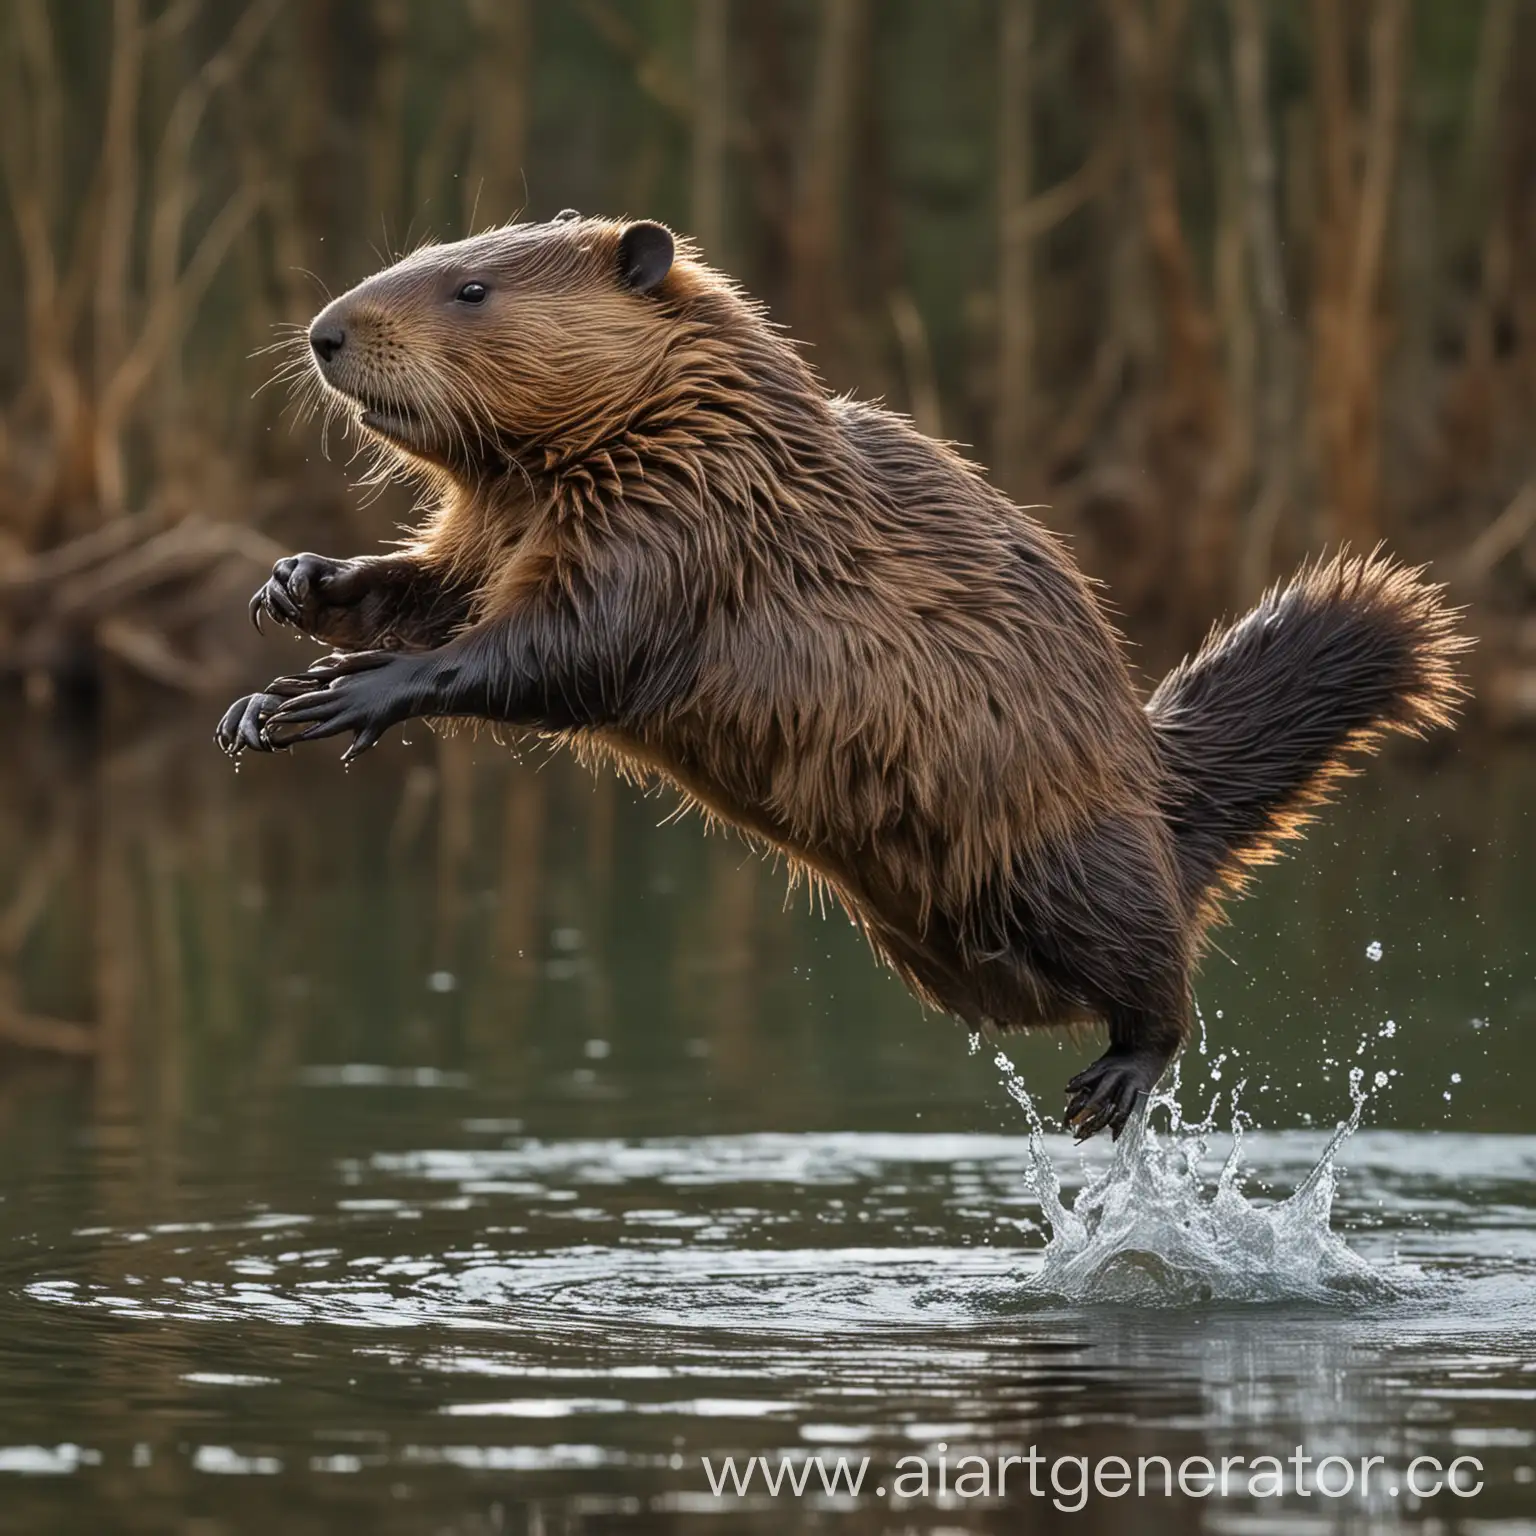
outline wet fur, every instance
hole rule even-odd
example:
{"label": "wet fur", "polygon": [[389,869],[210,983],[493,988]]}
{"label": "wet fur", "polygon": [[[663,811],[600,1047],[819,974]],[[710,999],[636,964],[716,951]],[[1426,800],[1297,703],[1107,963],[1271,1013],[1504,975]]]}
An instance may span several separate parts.
{"label": "wet fur", "polygon": [[[1191,965],[1222,900],[1297,827],[1357,750],[1388,729],[1415,733],[1446,722],[1459,695],[1451,614],[1418,575],[1377,557],[1341,557],[1309,568],[1173,672],[1143,708],[1114,628],[1060,543],[957,453],[882,407],[829,397],[795,348],[738,289],[681,244],[663,278],[639,292],[623,279],[628,225],[569,219],[420,251],[339,300],[357,357],[325,386],[326,401],[406,413],[375,434],[390,464],[424,480],[432,511],[406,549],[349,578],[366,596],[330,609],[312,592],[302,626],[334,644],[422,653],[366,698],[409,693],[409,712],[481,716],[556,734],[581,754],[670,781],[705,810],[779,851],[834,890],[879,952],[923,1001],[979,1027],[1107,1021],[1112,1049],[1072,1106],[1080,1129],[1118,1128],[1185,1036]],[[485,271],[507,297],[497,314],[456,314],[442,299],[468,274]],[[341,728],[333,700],[287,708],[311,735]],[[386,717],[395,705],[358,703],[345,722]],[[246,744],[301,739],[294,725]]]}

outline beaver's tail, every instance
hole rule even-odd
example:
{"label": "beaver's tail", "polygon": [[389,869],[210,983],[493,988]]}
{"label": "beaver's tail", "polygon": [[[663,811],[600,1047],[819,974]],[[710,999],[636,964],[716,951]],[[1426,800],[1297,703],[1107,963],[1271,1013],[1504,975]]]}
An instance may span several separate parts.
{"label": "beaver's tail", "polygon": [[1169,772],[1166,811],[1176,836],[1183,889],[1190,909],[1212,917],[1222,895],[1239,891],[1250,868],[1274,858],[1279,842],[1296,835],[1335,781],[1351,771],[1345,759],[1352,752],[1373,750],[1384,731],[1418,735],[1449,722],[1466,691],[1456,672],[1457,655],[1470,644],[1456,632],[1457,611],[1446,605],[1442,589],[1377,553],[1364,557],[1342,554],[1303,568],[1287,585],[1273,587],[1254,610],[1230,628],[1214,631],[1199,651],[1166,677],[1147,705]]}

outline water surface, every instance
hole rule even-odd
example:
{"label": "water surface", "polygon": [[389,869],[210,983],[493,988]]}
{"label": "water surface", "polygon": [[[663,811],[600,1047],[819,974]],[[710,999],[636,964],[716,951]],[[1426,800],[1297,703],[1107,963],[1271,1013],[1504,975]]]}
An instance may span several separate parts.
{"label": "water surface", "polygon": [[[1133,1230],[1116,1263],[1073,1273],[1049,1260],[1029,1124],[988,1047],[913,1007],[841,918],[784,905],[782,875],[730,840],[662,822],[672,807],[540,756],[416,735],[343,773],[325,752],[228,768],[204,741],[137,728],[119,746],[27,731],[6,767],[0,839],[0,979],[9,1013],[68,1049],[0,1059],[0,1530],[485,1532],[618,1529],[1093,1530],[1536,1530],[1536,1151],[1526,1083],[1536,1011],[1536,829],[1527,813],[1536,764],[1518,755],[1380,764],[1235,914],[1199,986],[1207,1039],[1188,1054],[1180,1096],[1189,1119],[1240,1084],[1248,1128],[1232,1206],[1210,1205],[1231,1140],[1225,1099],[1194,1175],[1159,1120],[1160,1173],[1114,1216]],[[953,1468],[965,1456],[1288,1456],[1299,1442],[1314,1456],[1382,1457],[1383,1479],[1368,1497],[1087,1499],[1011,1486],[1006,1498],[899,1497],[892,1476],[903,1456]],[[870,1459],[861,1496],[712,1495],[702,1457]],[[1306,1182],[1350,1100],[1352,1072],[1372,1095],[1343,1150],[1329,1249],[1316,1211],[1286,1228],[1264,1214]],[[1043,1040],[1005,1045],[1044,1113],[1092,1046]],[[1477,1457],[1484,1488],[1474,1499],[1389,1492],[1415,1455]],[[1111,1154],[1043,1141],[1069,1206]],[[1166,1219],[1160,1261],[1136,1225]]]}

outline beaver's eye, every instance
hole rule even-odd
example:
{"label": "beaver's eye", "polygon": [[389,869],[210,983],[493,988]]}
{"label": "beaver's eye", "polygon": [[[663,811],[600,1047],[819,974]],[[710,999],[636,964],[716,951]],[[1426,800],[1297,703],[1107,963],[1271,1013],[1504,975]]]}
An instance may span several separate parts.
{"label": "beaver's eye", "polygon": [[477,305],[484,302],[487,295],[487,289],[484,283],[472,281],[463,286],[456,295],[457,300],[464,303]]}

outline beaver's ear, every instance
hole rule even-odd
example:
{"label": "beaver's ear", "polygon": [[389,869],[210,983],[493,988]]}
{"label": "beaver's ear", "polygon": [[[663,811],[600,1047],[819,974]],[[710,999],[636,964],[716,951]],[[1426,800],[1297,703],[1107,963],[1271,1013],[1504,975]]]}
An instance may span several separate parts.
{"label": "beaver's ear", "polygon": [[623,281],[633,292],[648,293],[661,283],[671,269],[675,250],[673,236],[665,227],[652,221],[641,221],[628,226],[621,236],[618,253],[618,268]]}
{"label": "beaver's ear", "polygon": [[551,222],[555,224],[561,224],[580,221],[581,215],[576,209],[566,208],[555,215]]}

